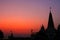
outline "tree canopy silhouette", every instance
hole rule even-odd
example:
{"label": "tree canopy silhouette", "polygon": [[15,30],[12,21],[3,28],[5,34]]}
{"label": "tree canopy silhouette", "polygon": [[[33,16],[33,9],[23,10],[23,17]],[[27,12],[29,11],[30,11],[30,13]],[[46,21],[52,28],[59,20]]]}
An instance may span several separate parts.
{"label": "tree canopy silhouette", "polygon": [[1,29],[0,31],[0,39],[4,38],[4,35]]}

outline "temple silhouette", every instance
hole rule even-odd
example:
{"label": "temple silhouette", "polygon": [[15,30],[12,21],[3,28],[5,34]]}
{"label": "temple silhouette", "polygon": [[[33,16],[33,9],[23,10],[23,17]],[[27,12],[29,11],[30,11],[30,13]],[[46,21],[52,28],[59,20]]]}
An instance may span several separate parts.
{"label": "temple silhouette", "polygon": [[[19,37],[15,38],[12,31],[11,32],[9,36],[8,35],[8,40],[18,39],[21,40],[60,40],[60,24],[58,25],[58,29],[56,31],[54,24],[53,18],[51,10],[50,11],[48,21],[47,29],[45,29],[43,23],[40,30],[39,31],[39,32],[34,33],[32,28],[31,32],[32,34],[31,33],[31,37],[29,37],[23,38],[21,37],[17,38]],[[1,29],[0,31],[0,39],[4,39],[4,35]]]}
{"label": "temple silhouette", "polygon": [[58,25],[58,29],[56,30],[55,28],[53,19],[51,9],[50,11],[48,21],[48,25],[46,30],[45,31],[44,26],[43,24],[40,30],[40,31],[33,35],[33,33],[31,34],[32,36],[31,35],[32,39],[33,40],[60,40],[60,25]]}

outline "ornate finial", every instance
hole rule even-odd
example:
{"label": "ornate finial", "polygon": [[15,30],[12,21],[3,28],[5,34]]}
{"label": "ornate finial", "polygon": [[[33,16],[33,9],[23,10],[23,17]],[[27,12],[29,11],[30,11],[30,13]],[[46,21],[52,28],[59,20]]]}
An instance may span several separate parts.
{"label": "ornate finial", "polygon": [[50,7],[50,12],[52,8],[53,7]]}

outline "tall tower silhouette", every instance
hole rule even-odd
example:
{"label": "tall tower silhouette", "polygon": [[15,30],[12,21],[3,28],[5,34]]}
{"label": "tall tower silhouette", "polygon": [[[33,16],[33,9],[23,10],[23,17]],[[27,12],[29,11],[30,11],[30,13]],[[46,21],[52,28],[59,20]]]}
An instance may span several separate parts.
{"label": "tall tower silhouette", "polygon": [[50,6],[50,10],[48,22],[48,26],[46,30],[46,35],[47,35],[49,40],[54,40],[55,35],[55,31],[54,24],[51,11],[51,7]]}
{"label": "tall tower silhouette", "polygon": [[52,15],[51,10],[51,6],[50,9],[49,17],[48,24],[48,28],[54,29],[54,25]]}

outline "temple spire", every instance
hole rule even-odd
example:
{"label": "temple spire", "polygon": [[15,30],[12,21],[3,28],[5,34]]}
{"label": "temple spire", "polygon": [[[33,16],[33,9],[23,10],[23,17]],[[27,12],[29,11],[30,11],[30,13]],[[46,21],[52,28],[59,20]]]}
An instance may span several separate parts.
{"label": "temple spire", "polygon": [[55,27],[54,29],[54,24],[52,15],[51,11],[51,7],[50,6],[50,11],[49,15],[48,24],[46,31],[46,35],[47,35],[49,40],[54,40],[54,38],[56,34],[55,31],[56,33]]}
{"label": "temple spire", "polygon": [[54,28],[54,24],[52,15],[51,11],[51,7],[50,6],[50,10],[48,22],[48,28]]}

